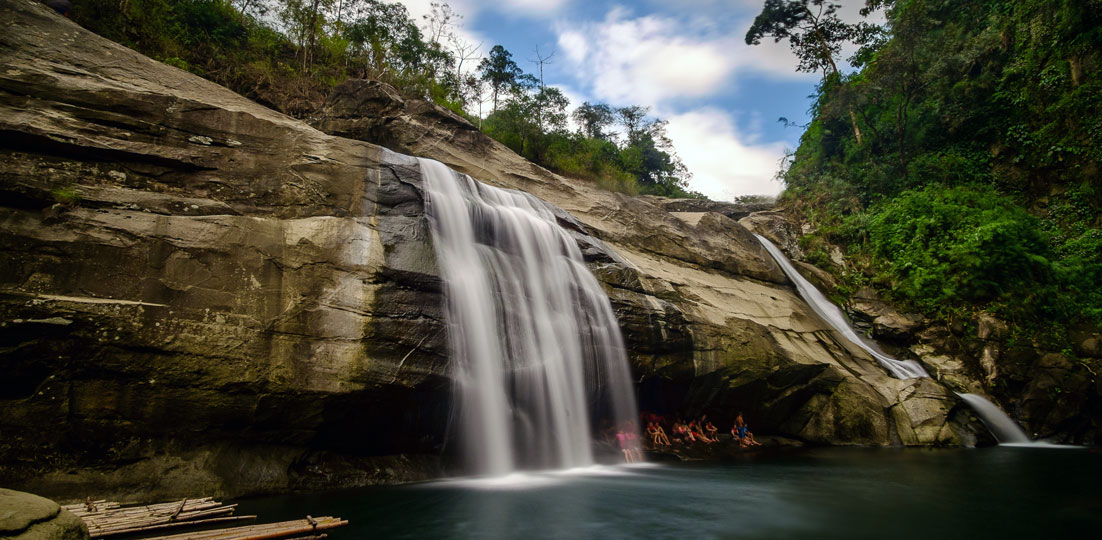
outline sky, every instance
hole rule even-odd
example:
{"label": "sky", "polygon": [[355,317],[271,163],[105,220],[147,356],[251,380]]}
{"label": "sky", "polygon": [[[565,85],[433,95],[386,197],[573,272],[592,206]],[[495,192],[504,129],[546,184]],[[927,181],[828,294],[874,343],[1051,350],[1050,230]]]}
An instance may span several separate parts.
{"label": "sky", "polygon": [[[544,69],[545,84],[559,88],[571,99],[571,110],[585,101],[607,103],[615,107],[638,105],[651,107],[651,115],[668,121],[668,135],[692,176],[689,187],[715,200],[730,200],[737,196],[753,194],[776,195],[784,187],[775,177],[785,152],[796,147],[803,130],[777,122],[782,116],[799,125],[808,122],[808,111],[819,74],[796,73],[797,60],[785,44],[766,39],[758,46],[746,46],[744,36],[765,0],[640,0],[615,2],[603,0],[452,0],[447,2],[459,16],[457,32],[470,43],[482,43],[482,54],[498,43],[510,51],[518,65],[528,73],[536,73],[536,52],[553,55]],[[430,0],[401,0],[416,20],[430,11]],[[862,2],[850,1],[842,12],[855,12]]]}

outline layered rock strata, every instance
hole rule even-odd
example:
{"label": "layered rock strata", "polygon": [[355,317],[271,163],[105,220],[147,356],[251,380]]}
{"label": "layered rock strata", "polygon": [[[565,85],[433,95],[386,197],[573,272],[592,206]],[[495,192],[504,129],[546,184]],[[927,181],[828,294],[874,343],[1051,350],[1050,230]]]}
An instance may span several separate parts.
{"label": "layered rock strata", "polygon": [[793,292],[779,268],[745,228],[719,211],[736,212],[728,206],[689,205],[655,197],[631,197],[602,190],[592,184],[556,175],[529,162],[483,134],[457,115],[424,101],[403,99],[393,89],[374,81],[349,81],[336,89],[313,124],[327,133],[383,144],[398,151],[436,158],[460,171],[501,186],[525,190],[564,208],[619,256],[610,261],[594,259],[593,270],[606,285],[625,332],[644,408],[692,413],[709,412],[725,422],[737,409],[751,410],[759,427],[816,442],[842,444],[954,444],[974,442],[972,429],[958,429],[946,419],[959,413],[955,400],[936,381],[899,381],[888,377],[866,354],[838,339]]}
{"label": "layered rock strata", "polygon": [[819,444],[969,444],[974,430],[955,399],[934,382],[892,380],[862,352],[843,345],[798,298],[774,263],[740,224],[716,212],[668,213],[657,200],[610,193],[534,166],[440,107],[403,100],[380,84],[356,82],[338,88],[315,129],[199,78],[97,37],[29,0],[3,0],[0,5],[0,355],[6,376],[0,383],[0,482],[44,493],[161,498],[185,494],[228,495],[428,478],[441,473],[440,457],[450,454],[447,426],[451,403],[441,292],[416,161],[386,149],[435,158],[486,182],[530,192],[565,209],[559,221],[574,232],[592,270],[605,285],[626,335],[643,407],[668,412],[709,412],[721,422],[741,408],[760,430]]}

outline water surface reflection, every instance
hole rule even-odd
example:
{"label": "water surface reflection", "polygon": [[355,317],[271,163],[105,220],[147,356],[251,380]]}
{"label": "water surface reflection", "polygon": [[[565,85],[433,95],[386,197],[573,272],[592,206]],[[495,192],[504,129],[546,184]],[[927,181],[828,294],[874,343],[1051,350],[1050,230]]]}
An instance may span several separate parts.
{"label": "water surface reflection", "polygon": [[1102,479],[1102,457],[1093,451],[999,447],[973,450],[865,449],[816,449],[722,463],[694,463],[669,466],[596,468],[561,474],[524,473],[503,481],[451,480],[414,485],[338,491],[321,494],[284,496],[241,501],[241,512],[258,513],[267,520],[333,513],[351,520],[351,527],[333,533],[333,540],[371,538],[513,538],[517,539],[702,538],[1046,538],[1082,534],[1094,537],[1102,525],[1102,501],[1097,480]]}

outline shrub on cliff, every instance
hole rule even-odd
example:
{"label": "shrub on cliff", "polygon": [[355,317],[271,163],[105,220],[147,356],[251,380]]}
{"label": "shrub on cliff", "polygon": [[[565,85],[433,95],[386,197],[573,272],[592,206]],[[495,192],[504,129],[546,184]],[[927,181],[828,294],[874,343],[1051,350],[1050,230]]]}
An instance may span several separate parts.
{"label": "shrub on cliff", "polygon": [[870,246],[874,255],[884,260],[896,293],[927,309],[963,305],[967,303],[1014,302],[1016,296],[1026,291],[1034,293],[1051,285],[1052,273],[1049,248],[1036,219],[1009,199],[983,187],[953,187],[929,186],[922,189],[909,191],[872,207],[867,221]]}

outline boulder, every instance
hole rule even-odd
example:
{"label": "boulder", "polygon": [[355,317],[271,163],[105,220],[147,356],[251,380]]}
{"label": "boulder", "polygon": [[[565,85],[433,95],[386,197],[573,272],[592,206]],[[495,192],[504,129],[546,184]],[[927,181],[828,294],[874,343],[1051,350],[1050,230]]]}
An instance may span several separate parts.
{"label": "boulder", "polygon": [[754,212],[748,216],[740,219],[739,223],[752,232],[768,239],[779,247],[791,258],[795,260],[802,260],[804,255],[803,251],[799,244],[799,239],[804,234],[801,228],[792,223],[786,216],[783,208],[771,210]]}
{"label": "boulder", "polygon": [[867,325],[871,328],[873,337],[901,344],[908,344],[914,340],[918,330],[926,326],[926,319],[919,314],[901,312],[883,299],[871,288],[863,287],[851,297],[848,311],[853,320]]}
{"label": "boulder", "polygon": [[1008,327],[1005,322],[986,312],[980,312],[975,318],[974,322],[977,330],[976,337],[981,340],[990,341],[995,341],[1003,339],[1008,335]]}
{"label": "boulder", "polygon": [[84,540],[89,538],[88,529],[81,519],[60,507],[57,503],[34,494],[0,488],[0,538],[14,540]]}

